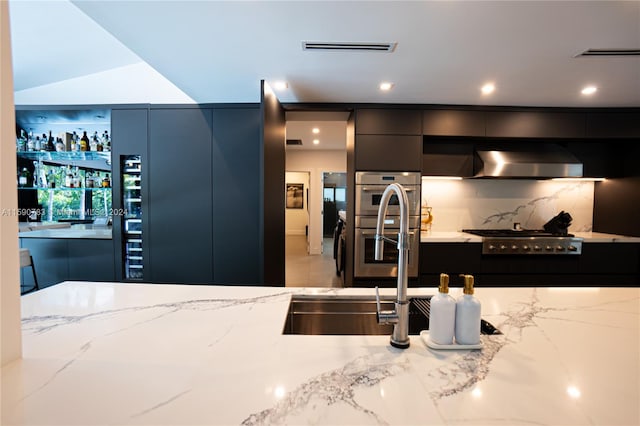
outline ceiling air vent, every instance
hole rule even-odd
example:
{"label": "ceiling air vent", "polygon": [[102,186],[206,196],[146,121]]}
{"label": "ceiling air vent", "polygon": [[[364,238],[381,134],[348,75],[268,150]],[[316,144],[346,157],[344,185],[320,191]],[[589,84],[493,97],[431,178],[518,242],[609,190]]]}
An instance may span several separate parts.
{"label": "ceiling air vent", "polygon": [[584,51],[574,56],[577,57],[617,57],[640,56],[640,48],[601,48],[599,49],[595,48],[591,48]]}
{"label": "ceiling air vent", "polygon": [[303,41],[302,46],[303,50],[340,51],[370,51],[393,52],[397,44],[396,42],[379,42],[381,43],[373,42],[317,42]]}
{"label": "ceiling air vent", "polygon": [[302,144],[302,140],[300,139],[286,139],[286,145],[296,145],[301,146]]}

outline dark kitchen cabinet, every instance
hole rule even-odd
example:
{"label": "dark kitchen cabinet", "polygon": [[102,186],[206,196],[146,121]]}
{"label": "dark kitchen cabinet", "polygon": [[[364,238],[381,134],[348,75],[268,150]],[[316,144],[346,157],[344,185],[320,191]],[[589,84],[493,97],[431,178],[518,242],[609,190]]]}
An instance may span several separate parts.
{"label": "dark kitchen cabinet", "polygon": [[423,145],[422,172],[422,176],[446,176],[469,177],[473,177],[473,165],[474,147],[473,143],[457,142],[459,141],[444,142],[426,137]]}
{"label": "dark kitchen cabinet", "polygon": [[152,203],[149,213],[150,281],[158,283],[208,284],[213,282],[212,186],[212,109],[190,108],[150,109],[149,128],[149,197]]}
{"label": "dark kitchen cabinet", "polygon": [[[115,281],[115,269],[113,240],[109,239],[42,238],[20,238],[20,248],[28,248],[34,261],[39,288],[44,288],[67,280],[86,281]],[[33,275],[24,268],[22,288],[31,288],[34,284]]]}
{"label": "dark kitchen cabinet", "polygon": [[482,255],[482,247],[480,243],[420,243],[420,285],[432,287],[438,285],[438,277],[441,272],[448,273],[451,277],[451,287],[462,287],[458,274],[474,274],[477,286],[503,286],[507,287],[528,286],[640,286],[640,243],[595,243],[583,242],[582,255],[544,256]]}
{"label": "dark kitchen cabinet", "polygon": [[365,108],[356,110],[355,121],[355,127],[356,135],[364,134],[371,135],[422,135],[422,112],[418,110],[394,109],[369,109]]}
{"label": "dark kitchen cabinet", "polygon": [[485,116],[483,111],[458,110],[425,110],[423,113],[423,134],[430,136],[454,136],[481,137],[485,137]]}
{"label": "dark kitchen cabinet", "polygon": [[260,282],[260,264],[261,250],[258,237],[260,218],[258,214],[260,210],[261,179],[260,156],[260,109],[256,108],[213,109],[212,135],[213,139],[213,214],[212,218],[213,234],[214,282],[218,284],[256,284]]}
{"label": "dark kitchen cabinet", "polygon": [[608,275],[629,274],[635,274],[640,278],[640,248],[640,244],[636,243],[591,243],[585,242],[582,248],[582,254],[579,259],[580,272],[586,274],[604,274],[603,279],[606,280]]}
{"label": "dark kitchen cabinet", "polygon": [[589,138],[640,138],[640,111],[633,111],[599,112],[586,113],[586,137]]}
{"label": "dark kitchen cabinet", "polygon": [[396,135],[392,136],[384,135],[356,135],[355,150],[355,167],[357,171],[420,171],[422,168],[422,136],[416,136]]}
{"label": "dark kitchen cabinet", "polygon": [[481,272],[481,258],[480,260],[481,247],[481,243],[420,243],[420,259],[419,270],[421,284],[427,286],[436,286],[439,282],[439,277],[441,273],[446,273],[450,275],[451,279],[451,285],[457,287],[458,280],[457,276],[461,274],[477,274]]}
{"label": "dark kitchen cabinet", "polygon": [[585,135],[585,116],[583,113],[563,112],[528,111],[485,111],[486,129],[486,137],[533,138],[583,138]]}
{"label": "dark kitchen cabinet", "polygon": [[115,281],[114,243],[112,239],[68,239],[68,280],[95,281]]}

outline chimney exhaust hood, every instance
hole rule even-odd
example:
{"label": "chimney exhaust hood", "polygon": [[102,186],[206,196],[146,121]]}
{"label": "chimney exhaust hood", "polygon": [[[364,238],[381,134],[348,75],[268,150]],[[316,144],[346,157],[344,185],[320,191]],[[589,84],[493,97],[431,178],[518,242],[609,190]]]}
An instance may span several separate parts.
{"label": "chimney exhaust hood", "polygon": [[474,161],[475,177],[544,179],[549,178],[579,178],[583,176],[583,164],[571,153],[562,146],[550,143],[533,143],[527,144],[503,144],[499,146],[476,147]]}

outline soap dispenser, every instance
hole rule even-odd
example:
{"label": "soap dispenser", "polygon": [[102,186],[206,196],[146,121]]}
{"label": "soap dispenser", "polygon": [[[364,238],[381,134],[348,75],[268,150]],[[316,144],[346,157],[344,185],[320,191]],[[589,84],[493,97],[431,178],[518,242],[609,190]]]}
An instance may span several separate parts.
{"label": "soap dispenser", "polygon": [[429,339],[433,342],[438,344],[447,345],[453,344],[456,303],[455,299],[449,295],[449,275],[442,273],[440,276],[439,292],[430,299],[429,326]]}
{"label": "soap dispenser", "polygon": [[464,286],[463,295],[459,297],[456,303],[455,328],[455,338],[457,344],[473,345],[480,343],[481,311],[481,303],[474,295],[474,279],[473,275],[461,275],[464,279]]}

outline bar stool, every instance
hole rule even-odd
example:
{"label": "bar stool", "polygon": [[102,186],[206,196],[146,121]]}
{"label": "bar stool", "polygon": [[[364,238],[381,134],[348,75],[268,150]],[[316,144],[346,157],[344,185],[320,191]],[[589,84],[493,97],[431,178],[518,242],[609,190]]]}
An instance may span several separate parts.
{"label": "bar stool", "polygon": [[32,270],[34,281],[34,286],[30,289],[23,292],[21,291],[22,295],[29,293],[33,291],[39,290],[39,287],[33,259],[30,253],[29,249],[21,248],[20,251],[20,266],[21,268],[30,266]]}

